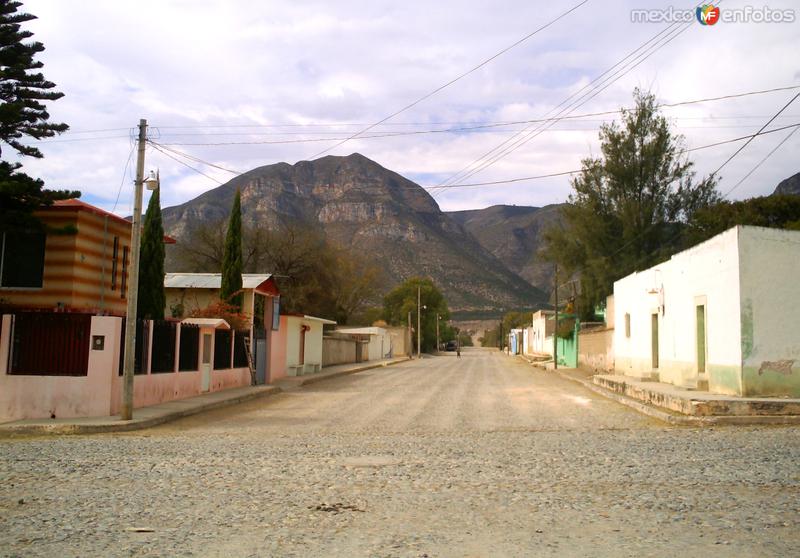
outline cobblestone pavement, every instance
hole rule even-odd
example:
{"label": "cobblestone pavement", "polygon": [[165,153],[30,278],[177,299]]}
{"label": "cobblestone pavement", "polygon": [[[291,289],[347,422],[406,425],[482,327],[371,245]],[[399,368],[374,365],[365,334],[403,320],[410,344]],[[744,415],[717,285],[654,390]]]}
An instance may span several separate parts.
{"label": "cobblestone pavement", "polygon": [[582,556],[796,556],[800,545],[800,429],[793,427],[737,427],[698,429],[667,427],[560,378],[495,352],[467,351],[462,359],[439,357],[364,372],[137,433],[101,436],[0,440],[0,554],[6,556],[344,556],[349,557]]}

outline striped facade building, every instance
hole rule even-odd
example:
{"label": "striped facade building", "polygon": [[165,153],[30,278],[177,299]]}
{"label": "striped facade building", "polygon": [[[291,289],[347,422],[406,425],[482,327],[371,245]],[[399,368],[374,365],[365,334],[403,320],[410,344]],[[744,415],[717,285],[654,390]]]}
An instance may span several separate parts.
{"label": "striped facade building", "polygon": [[130,252],[131,223],[123,218],[76,199],[58,201],[34,214],[46,225],[47,233],[8,234],[3,236],[0,254],[0,298],[2,302],[20,308],[123,316],[126,311],[126,298]]}

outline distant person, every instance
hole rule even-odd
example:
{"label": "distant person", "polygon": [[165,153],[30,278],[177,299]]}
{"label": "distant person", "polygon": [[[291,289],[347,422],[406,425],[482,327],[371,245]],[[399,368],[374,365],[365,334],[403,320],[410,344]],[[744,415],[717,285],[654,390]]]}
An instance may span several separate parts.
{"label": "distant person", "polygon": [[460,344],[456,346],[457,358],[460,359],[461,357],[461,355]]}

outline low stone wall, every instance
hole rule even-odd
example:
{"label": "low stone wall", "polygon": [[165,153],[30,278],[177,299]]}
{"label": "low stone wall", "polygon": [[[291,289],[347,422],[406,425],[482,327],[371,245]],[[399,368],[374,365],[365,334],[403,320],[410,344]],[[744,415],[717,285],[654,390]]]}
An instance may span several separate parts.
{"label": "low stone wall", "polygon": [[348,339],[336,337],[324,337],[322,351],[322,367],[340,364],[346,364],[357,362],[356,356],[357,346],[359,342],[353,339]]}
{"label": "low stone wall", "polygon": [[614,333],[614,328],[594,328],[596,329],[583,330],[579,333],[578,354],[578,364],[596,371],[614,371],[613,339]]}

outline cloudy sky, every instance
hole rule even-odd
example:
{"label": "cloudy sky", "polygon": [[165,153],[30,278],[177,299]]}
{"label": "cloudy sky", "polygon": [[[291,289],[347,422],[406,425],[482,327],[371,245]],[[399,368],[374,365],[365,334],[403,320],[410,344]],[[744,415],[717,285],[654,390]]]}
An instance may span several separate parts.
{"label": "cloudy sky", "polygon": [[[48,49],[40,55],[46,75],[66,96],[49,106],[53,120],[69,123],[71,132],[39,144],[46,159],[24,161],[28,172],[43,177],[49,187],[79,188],[87,201],[126,215],[131,209],[133,132],[140,118],[148,119],[151,139],[195,158],[176,157],[200,173],[149,147],[145,167],[161,169],[163,206],[181,203],[232,178],[233,174],[205,163],[240,172],[262,165],[308,159],[420,98],[517,41],[578,3],[527,0],[491,2],[303,1],[110,1],[28,0],[23,8],[40,18],[26,25]],[[451,129],[552,117],[566,106],[574,116],[629,107],[635,86],[652,90],[663,104],[800,85],[800,6],[790,0],[768,2],[769,9],[797,10],[794,23],[720,23],[704,27],[696,21],[631,69],[623,63],[611,72],[602,92],[584,87],[669,26],[665,23],[632,22],[631,9],[692,8],[691,2],[612,2],[591,0],[566,17],[433,96],[366,133],[383,137],[352,140],[328,152],[337,155],[359,152],[425,186],[455,183],[470,184],[563,172],[579,168],[581,159],[598,152],[597,128],[613,114],[551,122],[545,131],[529,124],[530,136],[517,135],[525,124],[442,132]],[[662,109],[692,148],[754,133],[797,93],[798,89]],[[457,187],[435,193],[443,210],[487,207],[494,204],[540,205],[564,201],[570,192],[568,176],[491,186]],[[733,199],[771,193],[778,181],[800,171],[800,135],[796,133],[730,195]],[[757,138],[722,171],[721,191],[729,190],[790,133],[791,129]],[[714,171],[742,142],[691,152],[699,175]],[[506,142],[529,139],[487,166],[480,157]],[[800,98],[771,127],[800,123]],[[720,9],[763,8],[763,3],[725,0]],[[556,106],[575,93],[574,104]]]}

